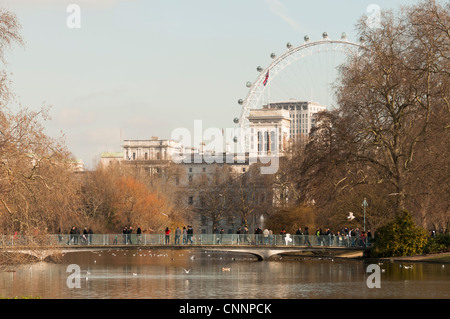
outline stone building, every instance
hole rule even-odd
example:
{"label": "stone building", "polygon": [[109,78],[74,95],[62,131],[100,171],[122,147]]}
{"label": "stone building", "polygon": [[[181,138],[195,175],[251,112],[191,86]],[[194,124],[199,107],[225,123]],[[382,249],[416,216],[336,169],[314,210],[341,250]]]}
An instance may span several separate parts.
{"label": "stone building", "polygon": [[[237,154],[230,152],[228,146],[225,152],[216,152],[212,150],[206,150],[203,143],[197,148],[185,147],[177,141],[160,139],[153,137],[148,140],[123,140],[122,152],[104,152],[101,157],[101,164],[105,166],[116,165],[132,168],[138,173],[150,179],[157,176],[177,189],[191,211],[198,213],[196,226],[198,232],[211,234],[213,223],[208,215],[208,209],[205,201],[217,196],[224,196],[221,190],[217,190],[216,194],[210,190],[215,188],[213,181],[223,168],[228,169],[227,173],[236,176],[247,174],[253,164],[265,157],[283,157],[291,142],[308,135],[315,124],[315,117],[316,113],[326,108],[314,102],[291,101],[273,103],[266,105],[261,109],[250,110],[248,119],[250,136],[248,153],[242,154]],[[248,219],[249,227],[259,227],[264,217],[264,211],[273,206],[277,205],[276,194],[277,190],[271,189],[265,185],[257,185],[245,186],[246,196],[252,197],[252,205],[258,207]],[[235,233],[236,229],[242,226],[242,220],[236,212],[236,216],[232,216],[220,222],[226,233]],[[199,181],[210,183],[211,186],[199,184]]]}
{"label": "stone building", "polygon": [[153,137],[149,140],[124,140],[122,145],[123,151],[124,160],[171,160],[174,153],[181,153],[181,147],[179,142],[172,140],[159,140],[158,137]]}
{"label": "stone building", "polygon": [[265,108],[259,109],[250,110],[249,117],[248,117],[250,129],[250,150],[249,148],[250,157],[273,156],[282,156],[288,147],[290,124],[291,120],[289,116],[289,111],[282,109],[274,109]]}

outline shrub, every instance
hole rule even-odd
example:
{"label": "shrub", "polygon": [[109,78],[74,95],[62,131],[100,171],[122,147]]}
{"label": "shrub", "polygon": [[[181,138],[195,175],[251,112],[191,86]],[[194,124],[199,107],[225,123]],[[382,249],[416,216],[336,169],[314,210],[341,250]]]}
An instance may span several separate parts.
{"label": "shrub", "polygon": [[427,253],[435,253],[444,252],[450,249],[450,235],[448,234],[438,234],[434,237],[430,237],[428,241],[426,246],[424,248],[424,252]]}
{"label": "shrub", "polygon": [[423,229],[416,226],[410,214],[406,211],[401,213],[391,222],[377,229],[374,244],[371,250],[371,256],[376,257],[392,257],[416,255],[423,253],[425,247],[428,241],[428,233]]}

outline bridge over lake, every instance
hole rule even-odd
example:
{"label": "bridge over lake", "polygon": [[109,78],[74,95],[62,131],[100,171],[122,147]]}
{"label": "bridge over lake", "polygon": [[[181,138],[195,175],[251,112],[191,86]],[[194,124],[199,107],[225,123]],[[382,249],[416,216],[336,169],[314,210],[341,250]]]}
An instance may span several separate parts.
{"label": "bridge over lake", "polygon": [[98,251],[110,249],[137,249],[141,248],[154,249],[194,249],[198,250],[250,254],[255,256],[260,260],[267,260],[274,255],[287,254],[298,254],[307,253],[315,255],[337,256],[347,254],[362,255],[370,243],[365,240],[343,236],[305,236],[301,235],[293,236],[272,235],[270,238],[256,235],[242,235],[230,234],[226,235],[214,234],[201,234],[186,238],[171,236],[167,237],[163,234],[106,234],[80,235],[49,235],[38,245],[32,242],[33,238],[13,238],[6,236],[2,238],[2,250],[31,255],[41,260],[53,255],[85,251]]}

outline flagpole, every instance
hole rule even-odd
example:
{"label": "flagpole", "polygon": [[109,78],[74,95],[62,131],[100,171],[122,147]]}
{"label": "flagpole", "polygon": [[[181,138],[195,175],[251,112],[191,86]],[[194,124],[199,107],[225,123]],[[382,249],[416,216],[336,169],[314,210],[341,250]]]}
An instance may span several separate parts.
{"label": "flagpole", "polygon": [[[265,100],[266,101],[262,101],[266,103],[267,103],[267,95],[265,94],[263,94],[263,96]],[[263,82],[264,87],[265,85],[265,83]],[[264,103],[263,104],[264,106]]]}
{"label": "flagpole", "polygon": [[[270,69],[268,69],[266,73],[265,78],[263,82],[263,85],[266,86],[269,80],[269,73]],[[267,93],[268,97],[268,100],[267,105],[269,109],[270,105],[270,82],[269,85],[267,89],[268,89],[268,95]]]}
{"label": "flagpole", "polygon": [[[270,108],[270,93],[271,85],[271,81],[269,81],[268,92],[268,108]],[[269,73],[269,77],[270,77],[270,73]],[[269,69],[268,71],[269,72]]]}

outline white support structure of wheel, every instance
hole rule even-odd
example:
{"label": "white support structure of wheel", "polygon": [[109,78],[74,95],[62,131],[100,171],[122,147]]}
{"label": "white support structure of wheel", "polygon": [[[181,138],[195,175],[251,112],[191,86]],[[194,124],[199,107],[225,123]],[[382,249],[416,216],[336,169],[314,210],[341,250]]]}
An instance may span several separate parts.
{"label": "white support structure of wheel", "polygon": [[[240,118],[234,118],[234,123],[239,125],[241,135],[248,131],[249,123],[247,119],[251,109],[259,109],[265,104],[279,102],[281,98],[285,100],[294,99],[310,100],[313,90],[324,90],[329,91],[332,89],[327,85],[332,85],[336,79],[336,77],[331,76],[320,83],[314,83],[313,77],[309,79],[306,71],[315,76],[319,75],[326,77],[335,72],[337,68],[349,54],[357,53],[359,49],[363,47],[362,44],[348,41],[344,32],[339,40],[331,40],[325,31],[322,36],[322,40],[316,41],[310,41],[308,36],[304,36],[304,43],[298,46],[294,47],[291,43],[287,43],[287,51],[278,57],[275,53],[271,53],[272,62],[265,68],[257,66],[258,75],[254,82],[246,81],[246,85],[249,89],[246,98],[238,100],[238,104],[242,106]],[[248,150],[248,138],[235,136],[234,141],[241,144],[241,150]],[[305,65],[301,66],[297,62],[313,56],[318,56],[317,62],[318,66],[308,65],[309,61],[304,61]],[[276,85],[276,79],[285,73],[286,79],[282,79],[278,85],[278,89],[282,94],[275,95],[272,86]],[[332,108],[330,100],[317,102]],[[293,90],[298,89],[296,93],[289,92],[289,86],[294,86]],[[307,91],[311,92],[311,96],[305,97]],[[337,53],[341,56],[336,59],[333,55]],[[311,83],[301,84],[300,80]],[[293,68],[287,73],[288,68]],[[267,84],[263,84],[267,78]],[[286,78],[290,76],[292,80]]]}

